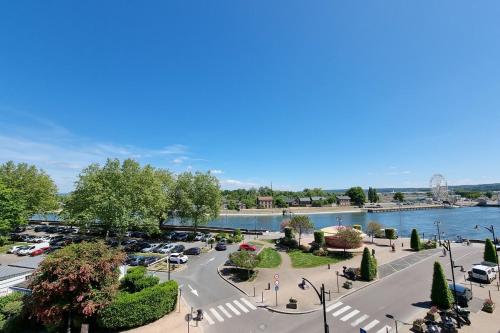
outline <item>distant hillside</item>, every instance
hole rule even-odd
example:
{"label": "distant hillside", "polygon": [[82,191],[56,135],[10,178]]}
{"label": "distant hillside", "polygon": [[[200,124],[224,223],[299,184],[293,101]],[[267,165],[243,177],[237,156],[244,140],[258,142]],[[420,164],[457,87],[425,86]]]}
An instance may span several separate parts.
{"label": "distant hillside", "polygon": [[[487,191],[500,191],[500,183],[495,183],[491,184],[487,184],[467,185],[459,185],[449,186],[449,189],[457,190],[470,191],[486,192]],[[429,188],[376,188],[377,192],[382,193],[391,192],[395,191],[398,192],[424,192],[429,191]],[[337,189],[333,190],[327,190],[327,192],[338,193],[345,193],[346,189]]]}

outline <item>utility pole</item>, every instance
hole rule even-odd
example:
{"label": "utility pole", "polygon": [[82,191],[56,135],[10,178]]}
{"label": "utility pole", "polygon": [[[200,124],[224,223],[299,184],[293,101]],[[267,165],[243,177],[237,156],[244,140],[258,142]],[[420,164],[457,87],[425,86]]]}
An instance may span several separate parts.
{"label": "utility pole", "polygon": [[457,322],[458,328],[461,328],[461,325],[459,317],[458,302],[455,280],[454,271],[455,266],[453,260],[452,256],[451,245],[449,240],[445,240],[447,241],[444,241],[443,246],[449,253],[449,254],[451,269],[452,276],[453,286],[455,305],[456,318]]}
{"label": "utility pole", "polygon": [[318,291],[316,287],[308,280],[306,278],[302,278],[303,282],[302,283],[304,286],[307,281],[313,288],[318,296],[323,307],[323,311],[324,329],[324,333],[329,333],[329,328],[326,317],[326,298],[325,293],[326,295],[324,284],[321,285],[320,291]]}

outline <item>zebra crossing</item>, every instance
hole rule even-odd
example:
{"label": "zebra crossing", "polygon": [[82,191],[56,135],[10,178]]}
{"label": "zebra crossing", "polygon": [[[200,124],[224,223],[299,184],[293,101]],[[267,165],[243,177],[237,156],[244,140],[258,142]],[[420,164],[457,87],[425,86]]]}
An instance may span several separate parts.
{"label": "zebra crossing", "polygon": [[213,325],[217,323],[221,323],[231,318],[241,316],[257,309],[250,301],[243,297],[241,298],[226,302],[224,304],[216,305],[203,312],[204,318],[209,325]]}
{"label": "zebra crossing", "polygon": [[358,309],[354,309],[350,306],[343,303],[339,301],[326,307],[326,312],[343,322],[349,322],[352,327],[357,327],[362,328],[365,332],[384,333],[391,332],[392,327],[388,325],[381,327],[379,325],[380,321],[373,318],[366,314],[362,314]]}

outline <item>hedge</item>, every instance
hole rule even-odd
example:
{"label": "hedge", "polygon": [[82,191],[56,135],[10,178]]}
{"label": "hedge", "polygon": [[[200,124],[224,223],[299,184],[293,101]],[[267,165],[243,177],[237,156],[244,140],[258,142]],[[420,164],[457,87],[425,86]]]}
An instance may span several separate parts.
{"label": "hedge", "polygon": [[118,330],[131,328],[141,326],[157,320],[175,309],[177,301],[178,289],[178,285],[176,281],[172,280],[153,287],[148,288],[136,293],[130,293],[122,292],[117,297],[109,306],[100,311],[98,318],[98,324],[103,328],[111,330]]}
{"label": "hedge", "polygon": [[123,277],[121,288],[129,292],[138,292],[146,288],[152,287],[159,284],[159,278],[155,276],[151,275],[146,275],[146,268],[142,266],[137,267],[129,268],[126,275]]}
{"label": "hedge", "polygon": [[325,243],[324,232],[322,231],[315,231],[314,234],[314,241],[317,245],[318,247],[322,247]]}

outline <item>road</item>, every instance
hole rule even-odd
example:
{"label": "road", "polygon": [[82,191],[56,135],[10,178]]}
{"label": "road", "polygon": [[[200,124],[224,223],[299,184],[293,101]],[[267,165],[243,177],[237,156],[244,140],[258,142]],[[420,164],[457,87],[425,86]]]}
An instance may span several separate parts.
{"label": "road", "polygon": [[[305,315],[288,315],[274,313],[258,307],[258,298],[248,297],[222,280],[217,274],[216,268],[226,260],[228,253],[235,250],[234,246],[226,252],[212,252],[192,260],[189,269],[172,275],[183,287],[183,295],[189,304],[196,309],[201,308],[205,311],[206,317],[202,324],[206,333],[263,332],[297,332],[323,333],[323,315],[320,311]],[[436,259],[444,265],[447,276],[451,279],[449,258],[437,253],[413,265],[380,280],[370,286],[343,298],[339,301],[332,301],[327,304],[327,319],[331,332],[359,332],[361,327],[370,333],[393,332],[394,322],[385,316],[391,314],[403,321],[409,321],[429,301],[432,277],[433,264]],[[459,245],[452,248],[456,265],[464,265],[467,269],[473,264],[481,261],[483,246],[475,244],[469,247]],[[463,280],[464,273],[455,268],[456,277]]]}

